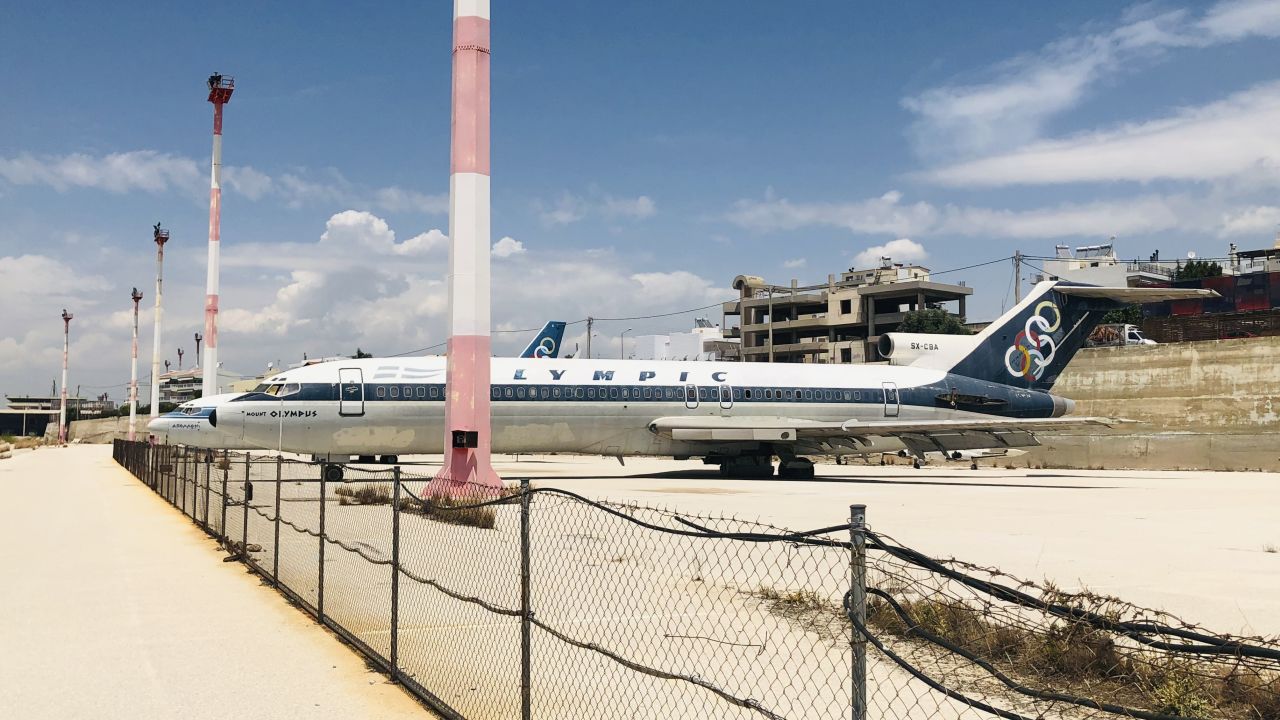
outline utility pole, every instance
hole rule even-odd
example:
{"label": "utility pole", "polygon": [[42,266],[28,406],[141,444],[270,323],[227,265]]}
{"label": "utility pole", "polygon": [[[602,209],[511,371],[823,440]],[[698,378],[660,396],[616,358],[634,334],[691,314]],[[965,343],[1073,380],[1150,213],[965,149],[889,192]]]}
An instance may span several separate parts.
{"label": "utility pole", "polygon": [[62,367],[62,377],[59,428],[59,443],[65,444],[68,436],[67,419],[67,386],[69,343],[69,325],[74,316],[63,309],[61,316],[64,322],[64,347]]}
{"label": "utility pole", "polygon": [[620,359],[625,359],[625,334],[633,329],[629,328],[621,332],[620,337]]}
{"label": "utility pole", "polygon": [[195,362],[196,360],[196,367],[199,368],[201,360],[201,343],[204,337],[198,332],[193,334],[196,347]]}
{"label": "utility pole", "polygon": [[1021,250],[1016,250],[1013,258],[1015,277],[1015,304],[1019,303],[1022,297],[1021,288],[1021,277],[1022,255]]}
{"label": "utility pole", "polygon": [[144,295],[134,286],[131,296],[133,307],[132,347],[131,360],[131,378],[129,392],[129,404],[130,410],[128,430],[128,439],[132,442],[136,439],[137,391],[138,338],[139,330],[139,303]]}
{"label": "utility pole", "polygon": [[161,344],[162,314],[162,276],[164,245],[169,239],[169,231],[162,229],[158,221],[153,227],[153,239],[157,246],[156,294],[154,308],[154,323],[153,352],[151,376],[150,414],[153,419],[159,416],[160,350]]}
{"label": "utility pole", "polygon": [[586,353],[587,360],[592,358],[592,338],[594,318],[589,316],[587,319]]}
{"label": "utility pole", "polygon": [[184,352],[183,348],[179,347],[177,350],[178,362],[178,370],[181,371],[182,367]]}

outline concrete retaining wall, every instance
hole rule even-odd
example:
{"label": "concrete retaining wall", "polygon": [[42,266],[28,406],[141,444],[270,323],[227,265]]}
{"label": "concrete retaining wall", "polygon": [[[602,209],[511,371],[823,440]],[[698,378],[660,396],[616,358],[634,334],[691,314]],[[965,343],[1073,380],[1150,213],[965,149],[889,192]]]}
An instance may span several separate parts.
{"label": "concrete retaining wall", "polygon": [[1109,432],[1068,433],[1040,436],[1043,446],[1026,457],[1034,464],[1074,468],[1206,469],[1215,470],[1280,470],[1280,336],[1243,339],[1088,349],[1077,354],[1052,391],[1077,401],[1076,414],[1130,419],[1138,422]]}
{"label": "concrete retaining wall", "polygon": [[[128,416],[74,421],[69,423],[68,433],[70,441],[78,440],[84,443],[110,443],[114,438],[127,438],[128,426]],[[138,416],[138,431],[140,436],[146,438],[146,423],[149,417]],[[53,422],[48,425],[45,436],[52,439],[57,439],[57,423]]]}

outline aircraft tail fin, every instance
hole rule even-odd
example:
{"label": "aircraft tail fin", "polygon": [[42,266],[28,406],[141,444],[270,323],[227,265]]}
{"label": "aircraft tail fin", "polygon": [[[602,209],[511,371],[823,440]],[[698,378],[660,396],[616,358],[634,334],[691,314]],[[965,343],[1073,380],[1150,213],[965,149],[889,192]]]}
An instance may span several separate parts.
{"label": "aircraft tail fin", "polygon": [[1064,281],[1046,281],[1037,284],[1022,301],[973,338],[974,347],[949,369],[952,373],[1017,387],[1048,391],[1072,358],[1081,348],[1107,311],[1131,304],[1217,296],[1214,291],[1199,289],[1106,287],[1077,284]]}
{"label": "aircraft tail fin", "polygon": [[564,321],[549,321],[526,347],[518,357],[525,358],[555,358],[558,354],[566,325]]}

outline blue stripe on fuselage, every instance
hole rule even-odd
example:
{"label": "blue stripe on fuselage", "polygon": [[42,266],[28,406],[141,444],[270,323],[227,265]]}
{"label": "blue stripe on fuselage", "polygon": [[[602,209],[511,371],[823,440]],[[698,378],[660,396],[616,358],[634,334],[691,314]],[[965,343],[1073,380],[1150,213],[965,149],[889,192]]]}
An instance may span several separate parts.
{"label": "blue stripe on fuselage", "polygon": [[[496,402],[536,402],[685,403],[688,390],[692,388],[699,404],[721,403],[721,388],[729,387],[733,403],[786,404],[885,404],[885,390],[881,388],[709,385],[662,385],[610,383],[576,384],[494,383],[492,400]],[[899,404],[904,407],[946,408],[1004,417],[1036,418],[1051,417],[1054,409],[1052,396],[1045,393],[949,374],[934,384],[898,388]],[[346,398],[356,402],[444,402],[445,384],[403,381],[395,383],[363,383],[363,398]],[[298,392],[278,397],[265,393],[247,393],[229,402],[333,402],[339,399],[339,383],[301,383]]]}

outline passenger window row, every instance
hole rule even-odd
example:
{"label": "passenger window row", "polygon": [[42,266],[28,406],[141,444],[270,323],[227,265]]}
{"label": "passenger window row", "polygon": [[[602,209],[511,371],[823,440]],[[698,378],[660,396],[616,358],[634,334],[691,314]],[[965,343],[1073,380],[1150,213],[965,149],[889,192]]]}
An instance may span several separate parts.
{"label": "passenger window row", "polygon": [[[694,401],[705,402],[729,401],[730,386],[723,385],[699,386],[648,386],[498,385],[491,386],[491,399],[496,400],[603,400],[674,402]],[[831,388],[731,387],[732,401],[769,402],[863,402],[864,393],[869,402],[879,402],[883,399],[880,392]],[[445,396],[444,385],[399,385],[377,384],[366,386],[365,399],[390,400],[442,400]]]}

